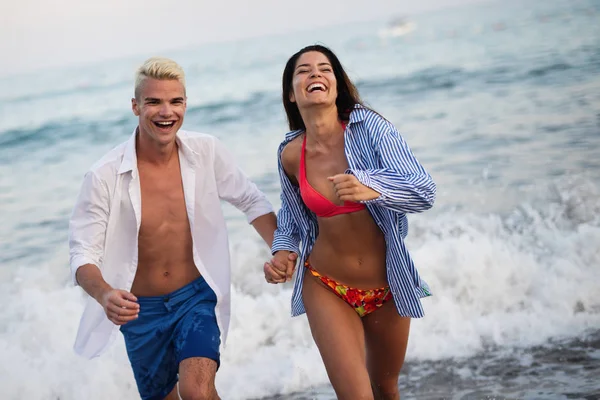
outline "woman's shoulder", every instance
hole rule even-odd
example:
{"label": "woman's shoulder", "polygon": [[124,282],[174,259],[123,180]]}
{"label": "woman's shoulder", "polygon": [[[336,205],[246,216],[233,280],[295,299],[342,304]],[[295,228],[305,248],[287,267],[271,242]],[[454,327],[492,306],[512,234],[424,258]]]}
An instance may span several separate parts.
{"label": "woman's shoulder", "polygon": [[302,149],[302,142],[304,135],[299,133],[298,135],[283,142],[280,155],[282,165],[288,177],[293,178],[297,172],[299,167],[300,157]]}
{"label": "woman's shoulder", "polygon": [[283,144],[281,151],[281,155],[282,161],[287,160],[292,160],[299,159],[300,154],[302,146],[302,140],[303,136],[302,134],[290,140]]}

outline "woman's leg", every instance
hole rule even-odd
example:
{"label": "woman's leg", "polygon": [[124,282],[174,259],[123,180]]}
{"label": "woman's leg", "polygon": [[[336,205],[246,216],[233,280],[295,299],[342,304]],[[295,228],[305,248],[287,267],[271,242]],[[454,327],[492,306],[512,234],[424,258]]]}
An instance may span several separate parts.
{"label": "woman's leg", "polygon": [[400,398],[398,386],[399,375],[404,362],[410,328],[410,317],[402,317],[398,314],[393,300],[390,300],[379,309],[363,317],[367,358],[367,366],[376,399],[387,400],[396,400]]}
{"label": "woman's leg", "polygon": [[303,286],[303,299],[312,334],[321,355],[331,383],[339,400],[372,400],[373,396],[369,376],[366,367],[366,361],[363,326],[360,317],[350,306],[306,270]]}

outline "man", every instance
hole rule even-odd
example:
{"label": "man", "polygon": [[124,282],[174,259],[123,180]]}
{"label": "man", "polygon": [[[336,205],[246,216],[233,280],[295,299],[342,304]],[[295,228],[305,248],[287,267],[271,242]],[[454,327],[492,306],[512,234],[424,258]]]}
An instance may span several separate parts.
{"label": "man", "polygon": [[70,261],[74,283],[79,285],[90,295],[81,320],[74,351],[88,358],[99,356],[114,339],[120,326],[139,391],[143,399],[178,399],[177,391],[183,399],[219,399],[213,382],[219,365],[221,334],[225,342],[230,316],[230,271],[227,232],[219,201],[226,200],[245,213],[248,220],[270,247],[277,222],[271,205],[260,191],[235,165],[231,155],[215,137],[180,130],[186,109],[186,97],[184,73],[180,66],[166,58],[150,58],[137,71],[132,109],[140,122],[129,140],[110,151],[87,172],[70,221]]}

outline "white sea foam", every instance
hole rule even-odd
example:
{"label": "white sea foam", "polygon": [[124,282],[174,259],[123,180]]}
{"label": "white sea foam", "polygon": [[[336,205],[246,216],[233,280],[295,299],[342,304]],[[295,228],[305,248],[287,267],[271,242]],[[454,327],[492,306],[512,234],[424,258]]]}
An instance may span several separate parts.
{"label": "white sea foam", "polygon": [[[408,353],[409,361],[469,356],[493,346],[510,348],[541,343],[552,337],[573,336],[600,325],[600,298],[598,291],[600,254],[599,187],[588,180],[577,180],[565,184],[516,209],[507,216],[445,213],[428,220],[414,217],[408,244],[420,272],[432,287],[435,296],[425,300],[426,317],[413,323]],[[82,293],[67,282],[66,260],[62,248],[60,255],[38,266],[23,266],[4,276],[0,298],[4,306],[0,314],[0,383],[4,398],[79,399],[135,398],[136,392],[121,336],[107,354],[90,362],[73,355],[72,345],[83,303]],[[270,253],[246,227],[232,233],[233,314],[230,335],[217,380],[218,388],[224,399],[242,399],[301,390],[328,382],[304,316],[291,319],[289,314],[291,287],[266,285],[261,278],[262,263]]]}

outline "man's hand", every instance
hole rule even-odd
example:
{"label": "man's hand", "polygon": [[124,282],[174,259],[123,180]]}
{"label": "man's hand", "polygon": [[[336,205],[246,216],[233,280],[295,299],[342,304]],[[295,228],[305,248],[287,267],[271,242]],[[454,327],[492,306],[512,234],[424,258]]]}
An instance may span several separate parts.
{"label": "man's hand", "polygon": [[298,255],[295,253],[287,251],[277,251],[271,261],[264,264],[264,268],[265,278],[268,283],[282,283],[292,279],[295,268],[295,266]]}
{"label": "man's hand", "polygon": [[103,308],[109,320],[116,325],[122,325],[130,321],[138,318],[139,311],[140,307],[135,296],[127,291],[115,289],[110,289],[103,293],[99,301]]}
{"label": "man's hand", "polygon": [[354,175],[348,174],[340,174],[333,176],[327,178],[333,183],[336,194],[340,200],[345,201],[357,202],[370,200],[378,198],[380,193],[360,183]]}

